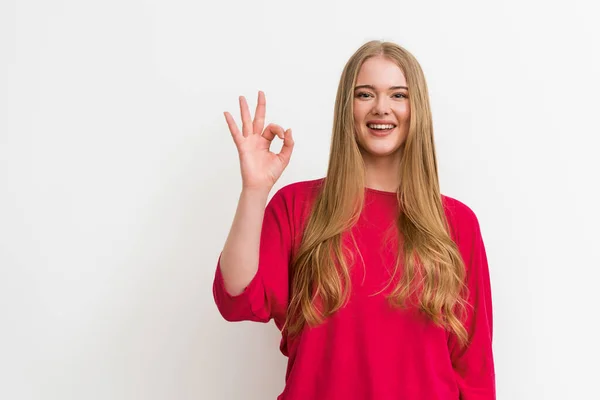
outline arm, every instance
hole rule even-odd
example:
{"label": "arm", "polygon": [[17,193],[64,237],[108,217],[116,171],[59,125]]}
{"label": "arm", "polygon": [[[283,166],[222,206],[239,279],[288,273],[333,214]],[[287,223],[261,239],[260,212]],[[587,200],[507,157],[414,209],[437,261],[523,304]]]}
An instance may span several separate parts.
{"label": "arm", "polygon": [[469,340],[466,347],[461,348],[455,336],[451,335],[449,339],[449,349],[460,393],[460,400],[495,400],[495,374],[492,345],[493,327],[492,302],[489,270],[485,248],[477,218],[471,210],[467,224],[468,234],[462,234],[461,245],[467,272],[466,282],[469,289],[467,315],[465,322]]}
{"label": "arm", "polygon": [[[245,97],[240,96],[240,109],[243,123],[241,132],[230,113],[224,113],[231,134],[239,154],[242,179],[242,189],[235,217],[223,250],[219,258],[213,286],[213,295],[218,308],[225,319],[233,321],[248,319],[267,322],[271,316],[271,309],[269,303],[278,293],[273,294],[267,289],[282,285],[281,271],[284,257],[271,256],[282,254],[287,250],[282,246],[278,249],[264,248],[264,235],[277,235],[277,218],[283,214],[274,211],[273,201],[265,208],[268,194],[273,186],[289,163],[294,144],[290,128],[286,132],[278,125],[270,124],[263,131],[266,108],[266,100],[263,92],[259,92],[255,117],[252,121]],[[284,142],[280,152],[276,154],[270,151],[270,146],[275,136],[279,136]],[[265,264],[269,271],[261,273],[261,264]],[[287,280],[287,264],[284,266]],[[275,194],[274,199],[282,197]],[[282,302],[278,299],[277,304]]]}

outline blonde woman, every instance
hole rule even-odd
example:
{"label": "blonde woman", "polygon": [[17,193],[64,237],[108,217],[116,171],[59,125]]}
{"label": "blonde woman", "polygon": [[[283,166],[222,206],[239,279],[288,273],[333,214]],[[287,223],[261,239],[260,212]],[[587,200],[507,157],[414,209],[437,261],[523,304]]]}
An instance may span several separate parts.
{"label": "blonde woman", "polygon": [[[239,154],[243,186],[233,224],[217,264],[213,289],[215,301],[222,316],[229,321],[247,320],[265,322],[273,320],[282,333],[281,350],[289,358],[285,387],[278,400],[369,400],[495,400],[495,377],[492,347],[492,308],[490,282],[486,254],[477,217],[466,204],[440,193],[427,85],[420,65],[408,51],[394,43],[374,41],[362,45],[349,59],[343,71],[337,93],[328,170],[325,178],[293,183],[278,190],[267,204],[268,193],[289,163],[294,145],[291,130],[272,124],[264,128],[266,100],[261,91],[253,120],[244,97],[239,98],[243,124],[241,132],[229,112],[224,114]],[[275,135],[284,140],[280,154],[275,154],[268,149]]]}

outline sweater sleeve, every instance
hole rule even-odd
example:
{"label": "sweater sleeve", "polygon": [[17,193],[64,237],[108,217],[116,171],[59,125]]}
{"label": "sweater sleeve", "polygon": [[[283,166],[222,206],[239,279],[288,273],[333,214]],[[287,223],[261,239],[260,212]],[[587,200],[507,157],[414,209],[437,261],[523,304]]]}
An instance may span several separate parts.
{"label": "sweater sleeve", "polygon": [[271,318],[284,316],[287,307],[288,289],[288,266],[290,261],[292,244],[289,208],[282,188],[271,199],[265,209],[261,232],[258,271],[243,292],[237,295],[231,295],[225,288],[220,266],[221,255],[219,255],[213,285],[213,296],[218,309],[223,318],[228,321],[245,321],[268,322]]}
{"label": "sweater sleeve", "polygon": [[487,258],[478,220],[474,213],[468,208],[467,216],[463,221],[467,232],[461,234],[460,241],[466,268],[466,281],[468,289],[468,303],[465,327],[468,333],[468,342],[466,347],[461,347],[455,335],[451,334],[449,338],[449,349],[461,400],[492,400],[496,399],[495,380],[495,374],[492,345],[493,322],[491,288]]}

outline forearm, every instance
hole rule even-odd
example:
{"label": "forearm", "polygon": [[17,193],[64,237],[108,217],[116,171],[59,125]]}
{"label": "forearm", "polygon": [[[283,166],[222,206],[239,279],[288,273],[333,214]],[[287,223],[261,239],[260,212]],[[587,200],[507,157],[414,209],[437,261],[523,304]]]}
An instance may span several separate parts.
{"label": "forearm", "polygon": [[220,266],[225,288],[232,295],[237,295],[243,292],[254,277],[258,269],[261,232],[266,204],[268,198],[269,190],[251,190],[243,189],[240,195],[238,205],[231,228],[225,243],[220,260]]}

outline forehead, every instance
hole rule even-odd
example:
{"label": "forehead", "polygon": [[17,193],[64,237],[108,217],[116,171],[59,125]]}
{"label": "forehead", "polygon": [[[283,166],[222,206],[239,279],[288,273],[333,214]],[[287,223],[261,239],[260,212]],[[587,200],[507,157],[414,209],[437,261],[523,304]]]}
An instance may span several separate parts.
{"label": "forehead", "polygon": [[385,57],[378,56],[367,59],[362,65],[358,73],[356,85],[372,85],[379,89],[386,89],[392,86],[407,86],[405,77],[401,70],[396,63]]}

